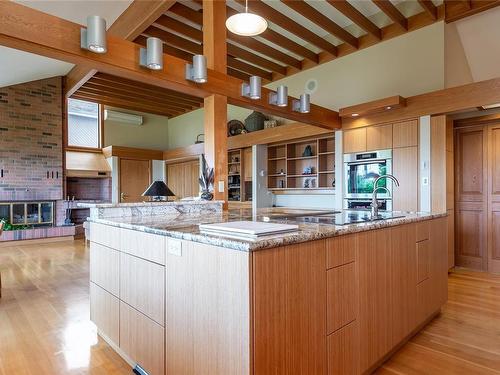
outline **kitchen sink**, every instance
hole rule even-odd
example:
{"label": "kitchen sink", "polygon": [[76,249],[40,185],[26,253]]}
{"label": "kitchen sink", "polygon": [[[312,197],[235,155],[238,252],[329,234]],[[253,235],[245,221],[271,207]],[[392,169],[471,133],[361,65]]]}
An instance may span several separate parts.
{"label": "kitchen sink", "polygon": [[313,215],[304,215],[295,217],[296,222],[333,225],[343,225],[356,224],[384,220],[389,220],[403,217],[406,215],[391,213],[393,212],[381,212],[376,218],[372,218],[370,212],[366,211],[342,211],[344,212],[325,213]]}

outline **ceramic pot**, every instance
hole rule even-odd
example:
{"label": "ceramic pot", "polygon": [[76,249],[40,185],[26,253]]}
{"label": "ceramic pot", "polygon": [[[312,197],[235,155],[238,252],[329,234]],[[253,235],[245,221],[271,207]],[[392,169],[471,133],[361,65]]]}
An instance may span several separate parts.
{"label": "ceramic pot", "polygon": [[205,200],[209,201],[213,199],[213,193],[209,191],[205,190],[206,191],[202,191],[201,195],[201,199],[204,200]]}

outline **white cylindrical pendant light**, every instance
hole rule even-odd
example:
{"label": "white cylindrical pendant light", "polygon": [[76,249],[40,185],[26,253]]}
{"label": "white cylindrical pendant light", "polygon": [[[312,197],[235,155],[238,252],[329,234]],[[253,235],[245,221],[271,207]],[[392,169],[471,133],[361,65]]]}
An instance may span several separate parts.
{"label": "white cylindrical pendant light", "polygon": [[186,64],[186,72],[185,79],[193,81],[197,83],[203,83],[207,82],[208,77],[207,70],[207,61],[205,55],[193,55],[193,64]]}
{"label": "white cylindrical pendant light", "polygon": [[270,92],[269,97],[269,103],[280,107],[286,107],[288,104],[288,91],[287,86],[281,85],[280,87],[279,85],[276,92]]}
{"label": "white cylindrical pendant light", "polygon": [[310,111],[310,95],[308,94],[303,94],[300,96],[300,100],[294,100],[293,103],[293,107],[292,109],[297,112],[304,113],[309,113]]}
{"label": "white cylindrical pendant light", "polygon": [[242,86],[242,96],[248,97],[249,98],[253,100],[257,100],[261,98],[261,77],[257,76],[251,76],[249,80],[249,83],[243,83]]}
{"label": "white cylindrical pendant light", "polygon": [[149,37],[147,40],[147,49],[141,48],[140,51],[140,65],[148,68],[152,70],[161,70],[163,67],[163,43],[160,39],[153,37]]}
{"label": "white cylindrical pendant light", "polygon": [[104,53],[107,51],[106,30],[106,23],[105,19],[99,16],[87,16],[87,28],[81,28],[81,48],[89,50],[96,53]]}

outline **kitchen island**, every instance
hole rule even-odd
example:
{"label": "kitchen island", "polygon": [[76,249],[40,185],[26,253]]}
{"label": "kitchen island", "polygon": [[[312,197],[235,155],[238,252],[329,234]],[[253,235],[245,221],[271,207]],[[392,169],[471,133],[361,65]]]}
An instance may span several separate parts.
{"label": "kitchen island", "polygon": [[[408,214],[400,218],[340,226],[310,219],[318,216],[277,215],[274,210],[260,210],[257,215],[246,209],[223,212],[117,217],[94,217],[90,219],[91,259],[91,317],[101,334],[131,365],[140,364],[150,375],[247,374],[367,374],[438,313],[447,298],[447,219],[445,214]],[[242,220],[299,224],[299,231],[250,240],[243,240],[201,233],[197,225]]]}

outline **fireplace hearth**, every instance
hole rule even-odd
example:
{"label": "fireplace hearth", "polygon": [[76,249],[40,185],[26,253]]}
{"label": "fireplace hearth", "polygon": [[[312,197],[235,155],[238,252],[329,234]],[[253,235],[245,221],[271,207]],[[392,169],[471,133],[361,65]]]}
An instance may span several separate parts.
{"label": "fireplace hearth", "polygon": [[44,226],[52,226],[54,223],[54,201],[30,201],[22,202],[16,201],[18,202],[0,202],[0,219],[5,219],[14,226],[31,226],[35,227]]}

